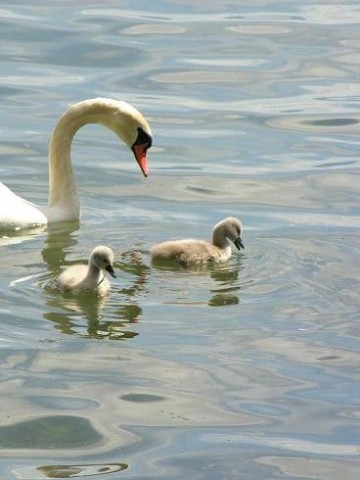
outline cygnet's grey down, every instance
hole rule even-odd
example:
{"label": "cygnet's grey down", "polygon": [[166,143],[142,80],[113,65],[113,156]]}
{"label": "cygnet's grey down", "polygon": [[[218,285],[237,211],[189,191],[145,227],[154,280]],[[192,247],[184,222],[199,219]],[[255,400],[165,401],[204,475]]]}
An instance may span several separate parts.
{"label": "cygnet's grey down", "polygon": [[106,276],[107,271],[112,277],[116,278],[113,267],[114,257],[113,251],[109,248],[105,246],[97,246],[92,252],[90,256],[88,265],[80,264],[73,265],[69,267],[61,273],[57,280],[57,284],[60,289],[65,292],[70,292],[75,294],[86,293],[92,293],[103,296],[109,292],[110,286],[109,280]]}
{"label": "cygnet's grey down", "polygon": [[213,230],[212,239],[212,244],[202,240],[191,239],[175,240],[167,241],[154,245],[151,249],[152,260],[170,260],[178,262],[186,266],[205,264],[210,262],[217,263],[224,262],[231,258],[232,250],[229,240],[233,242],[239,251],[244,246],[241,237],[243,227],[240,221],[236,218],[232,217],[228,217],[216,224]]}

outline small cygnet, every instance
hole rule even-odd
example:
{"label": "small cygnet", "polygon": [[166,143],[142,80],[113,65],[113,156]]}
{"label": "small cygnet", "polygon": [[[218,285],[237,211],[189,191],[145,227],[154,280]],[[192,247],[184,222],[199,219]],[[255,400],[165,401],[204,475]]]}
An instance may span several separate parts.
{"label": "small cygnet", "polygon": [[110,288],[110,284],[106,276],[107,271],[112,277],[116,278],[113,267],[114,255],[112,250],[105,246],[97,246],[92,252],[90,256],[88,265],[78,264],[71,266],[61,273],[57,280],[58,287],[64,292],[70,292],[75,294],[86,293],[94,293],[102,296],[107,294]]}
{"label": "small cygnet", "polygon": [[227,261],[231,256],[232,252],[229,240],[233,242],[238,250],[244,247],[241,237],[243,227],[240,221],[236,218],[232,217],[228,217],[216,224],[213,230],[212,243],[200,240],[188,239],[167,241],[154,245],[151,249],[152,260],[171,260],[176,261],[186,266],[204,264],[209,262],[218,263]]}

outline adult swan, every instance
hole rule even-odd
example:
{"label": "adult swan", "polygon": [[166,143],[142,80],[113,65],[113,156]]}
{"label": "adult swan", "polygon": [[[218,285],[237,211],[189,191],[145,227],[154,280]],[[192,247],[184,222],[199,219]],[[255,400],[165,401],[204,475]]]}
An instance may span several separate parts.
{"label": "adult swan", "polygon": [[147,122],[140,112],[128,103],[105,98],[97,98],[83,101],[71,106],[67,112],[60,118],[55,128],[51,139],[49,151],[49,204],[47,208],[37,206],[16,195],[0,182],[0,229],[16,229],[42,225],[49,223],[74,220],[80,219],[80,208],[75,178],[73,172],[70,154],[72,140],[78,129],[89,123],[99,123],[116,133],[125,144],[132,150],[145,177],[148,173],[146,152],[152,143],[152,136],[150,128]]}

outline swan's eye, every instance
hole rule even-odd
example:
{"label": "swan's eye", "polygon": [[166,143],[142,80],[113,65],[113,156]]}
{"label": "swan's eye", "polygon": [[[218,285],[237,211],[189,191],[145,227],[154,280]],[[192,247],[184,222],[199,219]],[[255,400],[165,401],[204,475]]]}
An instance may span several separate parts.
{"label": "swan's eye", "polygon": [[147,133],[140,127],[138,127],[137,130],[138,132],[137,137],[133,145],[132,144],[132,148],[137,145],[143,145],[146,153],[146,150],[152,146],[152,137]]}

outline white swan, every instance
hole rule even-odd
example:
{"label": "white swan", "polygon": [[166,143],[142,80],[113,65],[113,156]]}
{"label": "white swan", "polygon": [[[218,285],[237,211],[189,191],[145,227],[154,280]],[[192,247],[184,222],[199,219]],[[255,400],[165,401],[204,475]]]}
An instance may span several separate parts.
{"label": "white swan", "polygon": [[110,288],[110,284],[106,276],[107,271],[112,277],[116,278],[113,267],[114,257],[113,251],[109,248],[105,246],[97,246],[92,252],[90,256],[88,265],[78,264],[71,266],[61,273],[56,282],[58,287],[64,292],[69,292],[74,294],[89,293],[94,293],[102,296],[107,294]]}
{"label": "white swan", "polygon": [[154,245],[151,249],[152,260],[171,260],[176,261],[186,266],[201,264],[211,262],[218,263],[227,261],[231,256],[232,252],[229,240],[231,240],[239,250],[244,247],[241,237],[243,228],[241,223],[237,218],[231,217],[227,217],[214,226],[211,244],[205,241],[190,239],[167,241]]}
{"label": "white swan", "polygon": [[59,120],[55,128],[51,139],[49,151],[49,203],[48,208],[39,207],[16,195],[2,183],[0,183],[0,229],[16,229],[43,225],[48,223],[75,220],[79,219],[80,213],[80,208],[75,179],[73,172],[70,155],[71,145],[73,138],[78,129],[89,123],[99,123],[115,132],[126,145],[132,150],[144,176],[148,176],[148,170],[146,153],[152,142],[151,130],[147,122],[140,112],[128,103],[105,98],[97,98],[80,102],[72,106]]}

